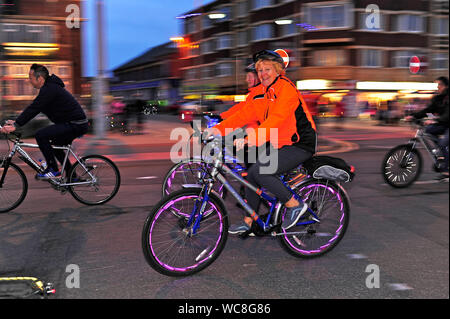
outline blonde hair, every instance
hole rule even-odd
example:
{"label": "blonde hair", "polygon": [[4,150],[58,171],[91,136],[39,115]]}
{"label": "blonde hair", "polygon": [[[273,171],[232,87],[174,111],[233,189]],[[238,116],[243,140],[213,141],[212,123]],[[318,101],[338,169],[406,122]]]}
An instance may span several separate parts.
{"label": "blonde hair", "polygon": [[258,60],[255,65],[256,70],[262,63],[268,63],[272,64],[275,69],[276,72],[280,75],[285,75],[286,72],[281,64],[272,60],[261,58],[263,59]]}

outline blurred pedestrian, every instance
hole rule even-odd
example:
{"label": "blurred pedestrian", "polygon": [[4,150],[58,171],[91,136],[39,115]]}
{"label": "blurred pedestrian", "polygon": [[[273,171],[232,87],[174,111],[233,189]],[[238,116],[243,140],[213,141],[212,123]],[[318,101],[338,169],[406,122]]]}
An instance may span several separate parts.
{"label": "blurred pedestrian", "polygon": [[342,128],[340,124],[343,124],[343,122],[345,118],[345,106],[343,100],[339,100],[341,101],[336,102],[335,107],[335,111],[334,109],[336,121],[335,129],[340,129]]}

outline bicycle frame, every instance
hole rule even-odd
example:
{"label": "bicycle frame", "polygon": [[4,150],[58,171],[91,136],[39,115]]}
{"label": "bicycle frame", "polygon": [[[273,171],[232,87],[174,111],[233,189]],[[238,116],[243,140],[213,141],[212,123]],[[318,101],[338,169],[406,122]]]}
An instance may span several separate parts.
{"label": "bicycle frame", "polygon": [[[270,196],[260,189],[251,184],[240,176],[226,165],[225,166],[219,158],[214,163],[211,173],[211,178],[203,185],[202,190],[203,195],[200,206],[197,199],[189,219],[187,223],[187,227],[190,227],[194,221],[192,228],[192,234],[195,234],[200,224],[206,204],[209,199],[209,195],[212,189],[215,179],[219,180],[223,185],[232,195],[244,209],[248,216],[253,219],[264,232],[267,232],[279,225],[274,225],[270,228],[270,222],[273,213],[275,222],[276,221],[283,205],[277,198]],[[270,204],[270,210],[265,222],[260,217],[247,203],[232,186],[224,176],[224,174],[233,176],[238,182],[257,194],[262,199]],[[298,221],[297,225],[305,225],[320,222],[320,220],[316,214],[308,206],[308,211],[312,216],[312,220],[303,222]],[[284,177],[280,177],[282,181],[300,203],[304,202],[289,186],[285,181]],[[196,211],[200,208],[199,215]]]}
{"label": "bicycle frame", "polygon": [[425,133],[423,128],[419,128],[416,133],[415,137],[409,141],[411,145],[412,143],[412,147],[415,148],[416,146],[417,141],[418,141],[422,144],[425,149],[429,154],[435,164],[437,162],[437,158],[433,152],[431,151],[438,146],[436,142],[435,137],[427,133]]}
{"label": "bicycle frame", "polygon": [[[53,149],[61,150],[65,150],[65,157],[63,163],[62,162],[61,176],[63,176],[64,170],[70,153],[80,165],[89,175],[92,181],[82,182],[64,183],[62,179],[59,181],[56,179],[50,179],[49,182],[57,186],[62,187],[70,186],[87,185],[95,183],[95,178],[81,161],[80,159],[72,149],[70,144],[67,146],[52,146]],[[12,150],[6,160],[11,161],[12,157],[17,153],[19,154],[19,158],[37,172],[42,174],[43,170],[42,168],[23,148],[39,148],[38,144],[26,143],[15,140]]]}

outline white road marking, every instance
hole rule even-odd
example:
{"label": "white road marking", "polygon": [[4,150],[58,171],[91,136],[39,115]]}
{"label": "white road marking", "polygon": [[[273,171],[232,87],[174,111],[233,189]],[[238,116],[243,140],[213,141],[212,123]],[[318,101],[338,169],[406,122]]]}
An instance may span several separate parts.
{"label": "white road marking", "polygon": [[362,254],[348,254],[347,257],[351,259],[367,259],[367,256],[366,256]]}
{"label": "white road marking", "polygon": [[145,176],[143,177],[137,177],[136,179],[140,180],[155,179],[159,177],[155,176]]}
{"label": "white road marking", "polygon": [[391,283],[387,285],[393,290],[398,291],[412,290],[413,288],[407,285],[408,284],[400,283]]}

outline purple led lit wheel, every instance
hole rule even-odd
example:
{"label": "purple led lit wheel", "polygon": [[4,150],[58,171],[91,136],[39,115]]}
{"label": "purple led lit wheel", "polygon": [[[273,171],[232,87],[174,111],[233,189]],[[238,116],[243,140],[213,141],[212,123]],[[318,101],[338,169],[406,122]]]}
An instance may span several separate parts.
{"label": "purple led lit wheel", "polygon": [[202,270],[210,265],[219,255],[224,247],[228,233],[228,219],[226,210],[221,199],[216,195],[211,193],[198,228],[194,233],[192,227],[188,225],[189,218],[194,209],[197,200],[201,195],[201,188],[190,188],[173,192],[158,203],[146,219],[142,235],[142,245],[144,256],[151,267],[162,274],[170,276],[188,276]]}
{"label": "purple led lit wheel", "polygon": [[[314,212],[318,217],[320,221],[318,222],[313,219],[313,215],[307,211],[301,218],[296,225],[286,230],[280,229],[283,234],[280,238],[281,244],[288,252],[297,257],[306,258],[316,257],[325,254],[335,247],[343,237],[347,228],[349,221],[349,212],[350,212],[348,200],[344,192],[333,181],[321,180],[309,180],[300,185],[294,190]],[[284,220],[285,209],[283,208],[280,214],[281,221]]]}

